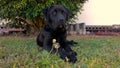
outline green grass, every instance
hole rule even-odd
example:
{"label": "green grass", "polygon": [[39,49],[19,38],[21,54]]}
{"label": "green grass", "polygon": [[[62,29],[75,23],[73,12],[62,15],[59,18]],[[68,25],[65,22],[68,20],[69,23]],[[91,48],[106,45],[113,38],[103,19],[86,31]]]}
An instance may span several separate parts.
{"label": "green grass", "polygon": [[36,42],[34,38],[29,38],[11,37],[0,37],[0,68],[120,68],[120,37],[116,37],[118,36],[114,37],[92,37],[77,39],[73,39],[77,41],[78,41],[79,44],[75,46],[72,47],[73,50],[77,52],[78,56],[77,54],[78,61],[74,64],[65,62],[59,58],[59,55],[50,54],[46,51],[44,49],[40,48],[36,45]]}

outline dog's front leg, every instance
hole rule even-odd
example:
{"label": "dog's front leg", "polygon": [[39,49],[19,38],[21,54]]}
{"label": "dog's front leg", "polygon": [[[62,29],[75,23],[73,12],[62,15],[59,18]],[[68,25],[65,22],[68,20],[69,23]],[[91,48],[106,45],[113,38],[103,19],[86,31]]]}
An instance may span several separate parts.
{"label": "dog's front leg", "polygon": [[67,55],[70,60],[70,62],[71,62],[75,63],[77,60],[76,55],[77,57],[77,53],[73,51],[68,43],[66,41],[66,46],[65,44],[64,48],[67,53]]}
{"label": "dog's front leg", "polygon": [[52,38],[48,36],[47,35],[44,39],[43,44],[43,48],[48,51],[50,51],[52,48]]}
{"label": "dog's front leg", "polygon": [[58,52],[60,56],[64,61],[69,61],[65,58],[67,58],[67,56],[65,51],[61,46],[59,49],[58,47]]}
{"label": "dog's front leg", "polygon": [[64,48],[68,55],[71,55],[76,56],[78,54],[76,52],[71,49],[70,45],[66,42],[65,46],[64,47]]}
{"label": "dog's front leg", "polygon": [[51,49],[53,53],[59,52],[58,53],[62,59],[66,61],[66,56],[67,58],[65,50],[61,47],[58,48],[58,50],[54,48],[52,49],[52,44],[52,38],[46,37],[44,40],[43,48],[50,52],[51,51]]}
{"label": "dog's front leg", "polygon": [[71,62],[75,63],[77,60],[76,55],[78,54],[72,50],[69,44],[70,43],[66,43],[68,42],[64,39],[61,43],[61,44],[63,47],[69,60],[69,62]]}

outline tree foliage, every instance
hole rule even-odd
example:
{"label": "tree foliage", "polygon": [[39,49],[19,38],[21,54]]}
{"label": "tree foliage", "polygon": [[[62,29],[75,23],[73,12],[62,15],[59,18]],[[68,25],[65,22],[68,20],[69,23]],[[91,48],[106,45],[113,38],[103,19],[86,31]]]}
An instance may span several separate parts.
{"label": "tree foliage", "polygon": [[72,18],[73,18],[80,9],[81,11],[81,9],[83,5],[87,0],[0,0],[0,18],[7,18],[13,20],[15,20],[17,18],[18,20],[26,23],[35,29],[35,30],[38,29],[43,26],[44,22],[43,9],[50,6],[50,5],[55,4],[61,4],[63,5],[72,11],[72,15],[73,13]]}

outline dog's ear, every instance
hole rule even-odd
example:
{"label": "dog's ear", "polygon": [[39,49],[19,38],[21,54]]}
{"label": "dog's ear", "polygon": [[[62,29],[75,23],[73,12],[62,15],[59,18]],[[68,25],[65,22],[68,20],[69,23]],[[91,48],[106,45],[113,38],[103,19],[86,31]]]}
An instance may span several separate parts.
{"label": "dog's ear", "polygon": [[69,19],[72,15],[71,11],[67,8],[65,7],[64,7],[66,11],[67,16],[66,20],[70,20]]}
{"label": "dog's ear", "polygon": [[50,21],[49,14],[50,11],[53,6],[53,5],[49,7],[44,9],[43,12],[44,16],[47,21]]}
{"label": "dog's ear", "polygon": [[46,20],[49,20],[48,12],[49,8],[45,8],[43,11],[44,16]]}

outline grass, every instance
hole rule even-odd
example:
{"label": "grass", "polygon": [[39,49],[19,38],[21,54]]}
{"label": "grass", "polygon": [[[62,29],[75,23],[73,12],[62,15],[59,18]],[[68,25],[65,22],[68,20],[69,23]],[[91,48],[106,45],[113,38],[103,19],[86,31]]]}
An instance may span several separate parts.
{"label": "grass", "polygon": [[80,44],[72,47],[73,50],[77,52],[78,56],[77,54],[78,61],[74,64],[65,62],[59,58],[59,55],[50,54],[46,51],[44,49],[40,48],[36,45],[36,42],[34,38],[30,38],[10,37],[0,37],[0,68],[120,68],[120,37],[116,36],[110,37],[96,37],[78,38],[79,39],[71,38],[75,40]]}

